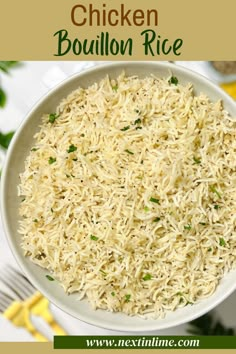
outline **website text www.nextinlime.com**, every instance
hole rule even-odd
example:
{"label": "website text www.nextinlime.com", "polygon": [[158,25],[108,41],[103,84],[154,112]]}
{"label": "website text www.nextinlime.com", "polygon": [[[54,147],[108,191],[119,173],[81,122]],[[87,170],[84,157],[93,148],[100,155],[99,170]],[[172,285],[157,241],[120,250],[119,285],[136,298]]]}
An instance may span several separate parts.
{"label": "website text www.nextinlime.com", "polygon": [[143,337],[135,339],[129,339],[131,338],[125,339],[87,339],[86,342],[87,348],[137,348],[170,348],[174,347],[185,348],[190,348],[199,347],[200,343],[200,339],[177,339],[179,340],[171,339],[160,339],[158,336],[148,337],[143,336]]}
{"label": "website text www.nextinlime.com", "polygon": [[140,336],[54,336],[54,349],[189,349],[187,348],[196,349],[236,349],[236,336],[145,336]]}

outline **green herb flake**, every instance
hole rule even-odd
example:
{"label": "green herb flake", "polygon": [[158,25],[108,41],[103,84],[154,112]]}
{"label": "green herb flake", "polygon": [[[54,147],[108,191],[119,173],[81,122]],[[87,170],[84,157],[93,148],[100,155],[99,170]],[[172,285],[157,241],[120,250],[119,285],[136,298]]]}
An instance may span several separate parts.
{"label": "green herb flake", "polygon": [[33,222],[37,223],[38,221],[38,219],[34,219]]}
{"label": "green herb flake", "polygon": [[130,294],[126,294],[125,297],[125,301],[126,303],[130,302],[131,295]]}
{"label": "green herb flake", "polygon": [[139,114],[141,112],[137,109],[133,110],[135,111],[135,113]]}
{"label": "green herb flake", "polygon": [[226,247],[226,243],[224,239],[224,238],[220,238],[219,241],[220,246],[224,247],[225,245]]}
{"label": "green herb flake", "polygon": [[54,212],[53,208],[50,209],[52,213]]}
{"label": "green herb flake", "polygon": [[3,108],[5,107],[7,99],[6,94],[2,88],[0,88],[0,107]]}
{"label": "green herb flake", "polygon": [[168,84],[172,84],[177,85],[178,83],[178,78],[174,76],[171,76],[171,77],[168,82],[170,83]]}
{"label": "green herb flake", "polygon": [[201,160],[195,157],[193,157],[194,163],[196,164],[200,164],[201,162]]}
{"label": "green herb flake", "polygon": [[135,154],[131,151],[127,149],[125,149],[125,152],[131,155],[133,155]]}
{"label": "green herb flake", "polygon": [[101,269],[100,268],[100,272],[105,276],[107,275],[107,273]]}
{"label": "green herb flake", "polygon": [[137,126],[135,129],[135,130],[139,130],[143,128],[141,126]]}
{"label": "green herb flake", "polygon": [[73,144],[71,144],[68,149],[67,152],[70,153],[71,153],[77,150],[77,147]]}
{"label": "green herb flake", "polygon": [[115,292],[113,292],[115,291],[111,292],[111,294],[114,298],[115,296]]}
{"label": "green herb flake", "polygon": [[32,152],[34,152],[40,149],[34,147],[34,148],[31,149]]}
{"label": "green herb flake", "polygon": [[112,90],[116,92],[117,92],[118,88],[118,85],[114,85],[113,87],[112,85]]}
{"label": "green herb flake", "polygon": [[55,279],[49,275],[46,275],[46,278],[50,281],[54,281]]}
{"label": "green herb flake", "polygon": [[221,198],[221,195],[217,190],[215,186],[210,186],[210,190],[218,196],[218,198],[222,199]]}
{"label": "green herb flake", "polygon": [[159,201],[160,200],[152,197],[151,197],[149,201],[157,204],[160,204]]}
{"label": "green herb flake", "polygon": [[55,113],[51,113],[50,115],[49,113],[49,121],[52,125],[55,121],[55,120],[60,116]]}
{"label": "green herb flake", "polygon": [[150,211],[150,210],[146,205],[144,208],[145,213],[146,212]]}
{"label": "green herb flake", "polygon": [[78,162],[78,158],[73,158],[72,160],[76,162],[77,160]]}
{"label": "green herb flake", "polygon": [[85,134],[83,133],[82,132],[81,137],[85,137]]}
{"label": "green herb flake", "polygon": [[192,226],[189,224],[187,225],[185,225],[184,228],[186,230],[191,230]]}
{"label": "green herb flake", "polygon": [[218,205],[214,205],[214,209],[217,210],[221,207]]}
{"label": "green herb flake", "polygon": [[147,281],[152,279],[152,275],[148,273],[143,277],[144,282],[145,281]]}
{"label": "green herb flake", "polygon": [[131,128],[130,127],[129,125],[127,126],[126,126],[119,130],[124,131],[126,131]]}
{"label": "green herb flake", "polygon": [[134,123],[135,125],[140,124],[141,124],[141,119],[139,118],[135,120]]}
{"label": "green herb flake", "polygon": [[12,138],[14,134],[14,132],[10,132],[6,134],[4,134],[0,132],[0,146],[1,146],[6,149],[8,148]]}
{"label": "green herb flake", "polygon": [[25,198],[24,198],[20,201],[23,202],[27,199]]}
{"label": "green herb flake", "polygon": [[159,217],[155,217],[157,218],[154,218],[153,222],[158,222],[162,219]]}
{"label": "green herb flake", "polygon": [[212,250],[211,246],[210,248],[207,249],[207,252],[211,252]]}
{"label": "green herb flake", "polygon": [[199,222],[200,225],[205,226],[208,224],[204,222]]}
{"label": "green herb flake", "polygon": [[56,162],[56,158],[50,157],[49,156],[48,162],[50,165]]}
{"label": "green herb flake", "polygon": [[98,239],[99,238],[94,235],[90,235],[90,239],[94,241],[97,241]]}

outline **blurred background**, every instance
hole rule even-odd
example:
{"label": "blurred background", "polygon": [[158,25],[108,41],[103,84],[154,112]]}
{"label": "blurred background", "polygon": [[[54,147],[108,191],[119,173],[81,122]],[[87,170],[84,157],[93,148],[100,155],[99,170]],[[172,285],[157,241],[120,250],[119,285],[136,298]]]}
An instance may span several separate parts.
{"label": "blurred background", "polygon": [[[35,309],[34,313],[30,315],[27,306],[22,306],[24,300],[31,297],[36,290],[32,288],[22,276],[8,267],[12,265],[16,271],[22,272],[15,261],[7,243],[0,220],[0,342],[18,341],[52,340],[55,333],[65,332],[71,335],[100,335],[129,334],[120,332],[115,332],[88,325],[68,315],[53,305],[49,303],[50,314],[45,315],[45,309],[47,305],[46,299],[42,297],[37,298],[38,307],[36,311],[35,303],[30,305]],[[104,62],[12,62],[0,62],[0,166],[2,167],[9,143],[15,131],[33,105],[49,90],[69,76],[96,65],[100,65]],[[172,328],[164,331],[140,333],[140,334],[178,335],[193,334],[218,335],[227,334],[236,335],[236,294],[234,293],[212,312],[191,323]],[[183,66],[200,73],[215,82],[236,99],[236,62],[187,62],[181,61],[174,64]],[[44,312],[44,320],[39,317]],[[40,331],[43,336],[37,336]]]}

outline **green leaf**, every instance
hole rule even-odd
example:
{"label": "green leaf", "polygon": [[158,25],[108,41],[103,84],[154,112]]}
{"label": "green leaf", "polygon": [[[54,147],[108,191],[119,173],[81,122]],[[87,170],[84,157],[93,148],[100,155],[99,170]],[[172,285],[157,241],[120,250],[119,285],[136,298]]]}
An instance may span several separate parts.
{"label": "green leaf", "polygon": [[152,279],[152,275],[148,273],[143,277],[144,282],[145,281],[147,281]]}
{"label": "green leaf", "polygon": [[193,157],[194,163],[196,164],[200,164],[201,162],[201,160],[195,157]]}
{"label": "green leaf", "polygon": [[56,158],[50,157],[49,158],[48,162],[50,165],[56,162]]}
{"label": "green leaf", "polygon": [[226,246],[226,242],[225,242],[224,238],[220,238],[219,241],[220,246],[224,246],[222,247]]}
{"label": "green leaf", "polygon": [[54,281],[55,279],[49,275],[46,275],[46,278],[50,281]]}
{"label": "green leaf", "polygon": [[131,295],[130,294],[126,294],[125,297],[125,301],[126,303],[130,302]]}
{"label": "green leaf", "polygon": [[185,230],[191,230],[191,228],[192,228],[190,224],[186,225],[184,227]]}
{"label": "green leaf", "polygon": [[90,239],[94,241],[97,241],[99,238],[94,235],[90,235]]}
{"label": "green leaf", "polygon": [[17,61],[0,61],[0,70],[6,73],[7,73],[10,71],[8,70],[15,66],[18,65],[19,62]]}
{"label": "green leaf", "polygon": [[115,291],[111,292],[111,294],[114,298],[115,295],[115,292],[113,292]]}
{"label": "green leaf", "polygon": [[13,130],[12,132],[10,132],[6,134],[4,134],[0,132],[0,146],[1,146],[6,149],[8,148],[12,138],[14,134]]}
{"label": "green leaf", "polygon": [[71,145],[70,145],[67,151],[69,153],[73,152],[77,150],[77,147],[73,144]]}
{"label": "green leaf", "polygon": [[160,204],[159,201],[160,200],[152,197],[151,197],[149,201],[157,204]]}
{"label": "green leaf", "polygon": [[134,122],[135,126],[137,124],[141,124],[141,119],[139,118],[135,120]]}
{"label": "green leaf", "polygon": [[162,219],[159,217],[155,217],[157,218],[154,218],[153,222],[158,222]]}
{"label": "green leaf", "polygon": [[169,79],[168,83],[169,81],[169,84],[172,84],[177,85],[178,83],[178,78],[174,76],[173,76]]}
{"label": "green leaf", "polygon": [[7,98],[5,93],[1,87],[0,90],[0,107],[3,108],[5,107]]}
{"label": "green leaf", "polygon": [[55,113],[51,113],[50,115],[49,113],[49,121],[52,125],[55,121],[55,120],[60,116]]}
{"label": "green leaf", "polygon": [[131,126],[126,126],[121,129],[119,130],[123,131],[127,131],[130,127]]}

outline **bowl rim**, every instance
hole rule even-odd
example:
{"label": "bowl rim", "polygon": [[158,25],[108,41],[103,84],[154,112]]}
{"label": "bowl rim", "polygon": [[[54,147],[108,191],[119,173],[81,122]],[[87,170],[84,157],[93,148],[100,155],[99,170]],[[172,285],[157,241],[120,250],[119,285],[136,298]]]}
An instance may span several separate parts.
{"label": "bowl rim", "polygon": [[196,313],[192,312],[188,314],[181,319],[176,319],[170,320],[170,323],[164,323],[159,319],[152,325],[147,326],[147,320],[144,320],[142,325],[137,326],[135,329],[127,329],[123,327],[123,323],[112,323],[112,327],[104,324],[93,318],[80,315],[75,311],[70,310],[62,300],[59,305],[52,292],[48,292],[41,283],[34,278],[27,266],[21,259],[19,253],[20,253],[13,241],[14,237],[11,234],[7,220],[7,209],[5,204],[7,198],[5,185],[7,184],[7,172],[10,167],[10,159],[18,138],[22,133],[25,126],[33,114],[41,104],[43,104],[44,100],[53,96],[55,92],[64,86],[69,85],[73,80],[78,79],[82,76],[108,68],[118,68],[124,66],[149,65],[149,64],[168,69],[171,75],[172,69],[186,75],[191,79],[197,78],[206,85],[211,87],[211,89],[221,96],[223,100],[227,100],[230,105],[236,105],[234,100],[214,82],[202,75],[190,69],[167,62],[154,62],[138,61],[132,62],[120,61],[96,65],[69,76],[40,97],[24,117],[17,129],[8,148],[3,166],[1,178],[0,197],[1,219],[2,217],[3,230],[8,244],[17,263],[32,283],[42,294],[48,298],[51,303],[68,314],[88,324],[98,327],[114,331],[131,332],[133,333],[147,331],[149,332],[157,330],[162,330],[178,326],[191,321],[201,316],[214,308],[227,298],[231,294],[236,290],[236,282],[225,292],[215,299],[215,301],[206,306],[202,306]]}

